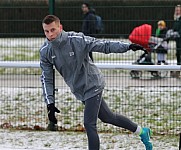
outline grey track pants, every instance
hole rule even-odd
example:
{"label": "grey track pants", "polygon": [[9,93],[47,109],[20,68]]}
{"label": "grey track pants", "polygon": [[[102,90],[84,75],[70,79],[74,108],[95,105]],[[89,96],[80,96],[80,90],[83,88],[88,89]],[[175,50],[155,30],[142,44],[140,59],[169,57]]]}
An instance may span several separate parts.
{"label": "grey track pants", "polygon": [[134,123],[129,119],[123,116],[112,112],[108,107],[106,103],[103,99],[102,96],[102,91],[101,93],[83,102],[85,106],[84,115],[84,124],[87,134],[88,140],[88,144],[89,150],[99,150],[100,146],[99,136],[98,136],[96,124],[97,124],[97,118],[99,118],[102,122],[107,123],[120,127],[130,130],[131,132],[135,132],[137,128],[137,124]]}

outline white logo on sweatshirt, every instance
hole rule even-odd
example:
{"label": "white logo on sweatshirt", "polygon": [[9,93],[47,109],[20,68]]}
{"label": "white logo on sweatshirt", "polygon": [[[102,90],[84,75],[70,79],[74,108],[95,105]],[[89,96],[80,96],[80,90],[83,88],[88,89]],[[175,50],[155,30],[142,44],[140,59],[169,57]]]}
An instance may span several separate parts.
{"label": "white logo on sweatshirt", "polygon": [[69,52],[69,55],[72,56],[74,55],[74,52]]}
{"label": "white logo on sweatshirt", "polygon": [[95,93],[96,92],[100,89],[95,89]]}
{"label": "white logo on sweatshirt", "polygon": [[53,55],[52,58],[53,59],[57,56]]}

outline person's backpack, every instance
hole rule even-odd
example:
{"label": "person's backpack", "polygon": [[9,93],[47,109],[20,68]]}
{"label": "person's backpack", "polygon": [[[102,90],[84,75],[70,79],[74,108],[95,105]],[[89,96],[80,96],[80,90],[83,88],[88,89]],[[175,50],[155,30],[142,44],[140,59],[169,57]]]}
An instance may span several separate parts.
{"label": "person's backpack", "polygon": [[102,32],[104,28],[103,25],[102,18],[100,16],[96,15],[95,14],[96,18],[96,31],[98,34]]}

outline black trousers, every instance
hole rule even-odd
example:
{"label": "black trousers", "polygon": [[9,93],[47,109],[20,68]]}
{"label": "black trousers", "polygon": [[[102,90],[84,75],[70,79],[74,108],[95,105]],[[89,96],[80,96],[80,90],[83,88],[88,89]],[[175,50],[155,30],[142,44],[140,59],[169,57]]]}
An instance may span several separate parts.
{"label": "black trousers", "polygon": [[84,115],[84,124],[87,134],[88,140],[88,144],[89,150],[99,150],[100,146],[99,135],[98,137],[97,128],[97,119],[99,118],[102,122],[107,123],[120,127],[127,129],[133,132],[135,132],[137,128],[137,124],[136,124],[129,119],[124,116],[115,113],[111,111],[102,97],[102,91],[101,93],[83,102],[85,106]]}

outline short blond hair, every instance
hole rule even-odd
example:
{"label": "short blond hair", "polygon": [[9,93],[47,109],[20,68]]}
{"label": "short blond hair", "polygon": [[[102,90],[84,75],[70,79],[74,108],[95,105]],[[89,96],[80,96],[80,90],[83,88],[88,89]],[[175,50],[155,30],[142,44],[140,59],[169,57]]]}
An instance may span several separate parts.
{"label": "short blond hair", "polygon": [[166,27],[166,24],[164,20],[160,20],[160,22],[159,20],[157,24],[163,27]]}

